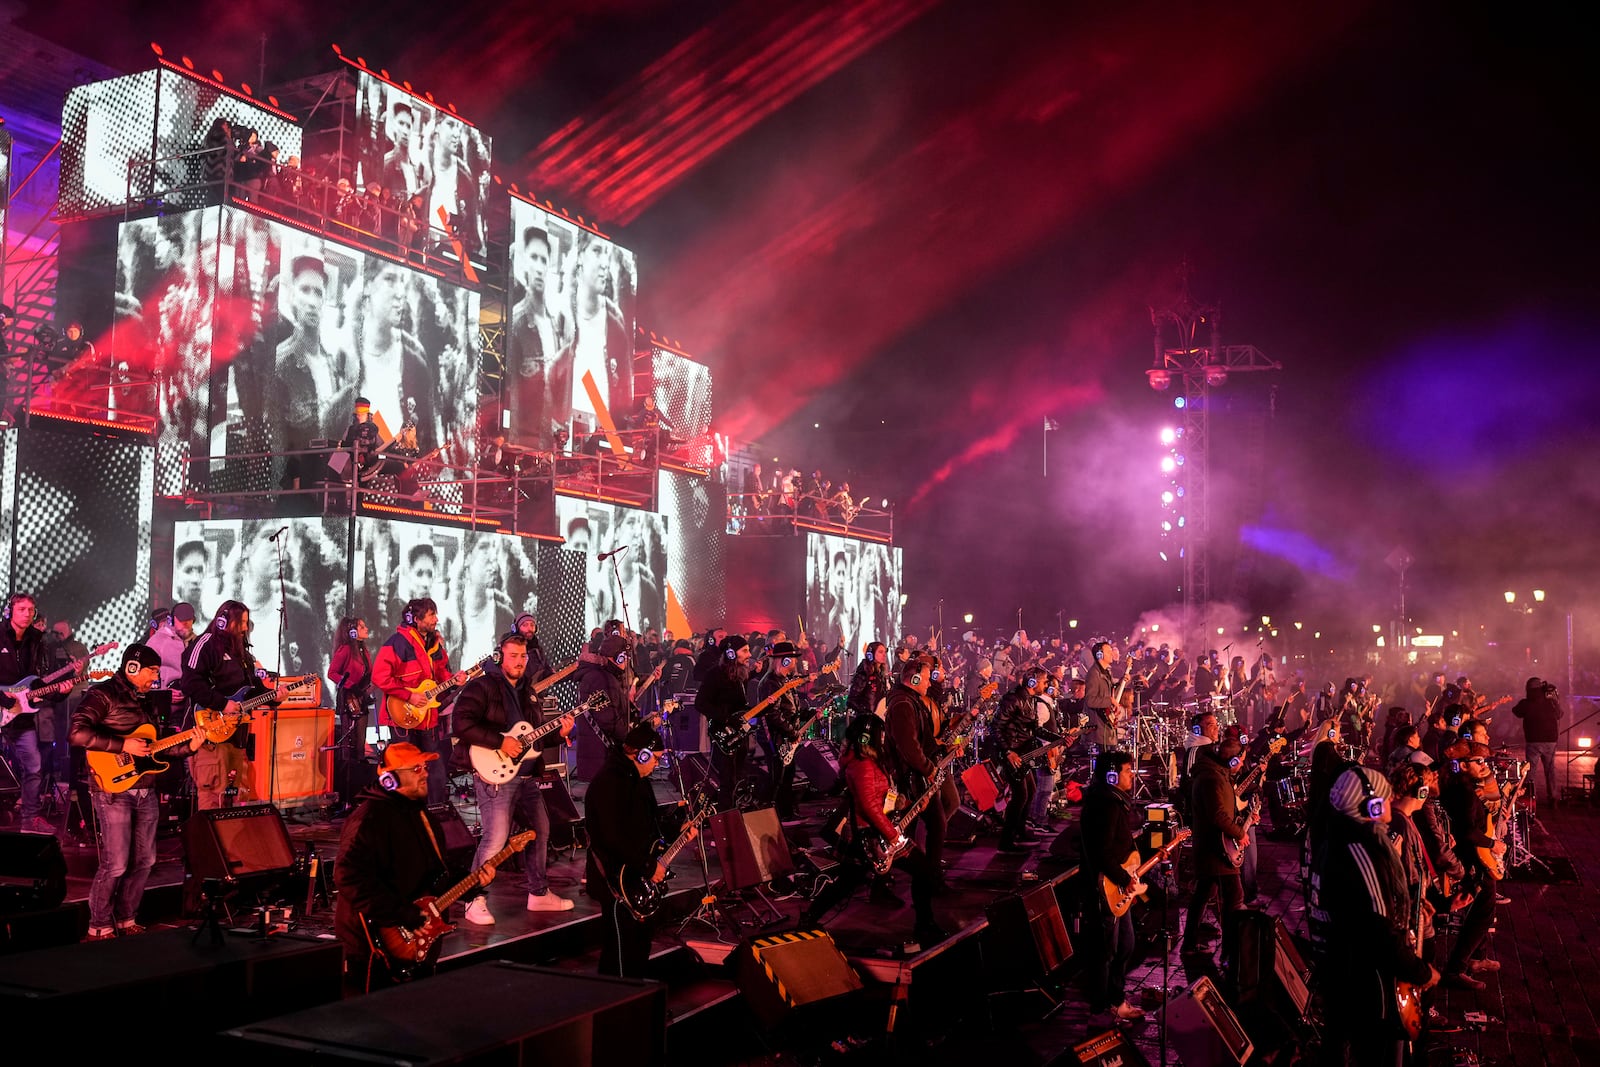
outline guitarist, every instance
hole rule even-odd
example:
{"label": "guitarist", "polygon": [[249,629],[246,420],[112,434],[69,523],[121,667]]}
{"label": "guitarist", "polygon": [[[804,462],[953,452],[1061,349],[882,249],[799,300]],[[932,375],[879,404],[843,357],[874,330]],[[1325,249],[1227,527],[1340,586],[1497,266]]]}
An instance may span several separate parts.
{"label": "guitarist", "polygon": [[1009,783],[1010,791],[999,848],[1003,851],[1024,851],[1037,840],[1026,824],[1036,788],[1033,768],[1025,764],[1022,757],[1037,747],[1042,734],[1037,703],[1053,680],[1043,667],[1031,667],[1024,670],[1017,685],[1005,694],[994,717],[993,730],[1002,763],[1001,768]]}
{"label": "guitarist", "polygon": [[1465,868],[1467,884],[1476,887],[1476,896],[1465,914],[1460,931],[1446,966],[1446,983],[1452,987],[1480,990],[1485,986],[1475,975],[1500,969],[1497,960],[1476,958],[1485,944],[1490,929],[1493,925],[1499,881],[1482,854],[1485,850],[1495,857],[1502,856],[1507,846],[1490,834],[1490,812],[1482,793],[1496,789],[1488,761],[1491,751],[1485,743],[1461,739],[1445,751],[1445,755],[1457,769],[1443,789],[1442,803],[1449,817],[1456,853]]}
{"label": "guitarist", "polygon": [[[150,871],[155,865],[159,804],[156,788],[141,785],[121,792],[104,792],[96,775],[88,775],[91,802],[100,835],[99,862],[89,894],[88,941],[101,941],[144,932],[135,918]],[[159,730],[148,695],[160,679],[162,657],[147,645],[135,644],[125,651],[120,669],[113,677],[89,687],[71,719],[71,743],[79,748],[140,756],[149,754],[150,739],[130,736],[146,723]],[[174,746],[173,757],[186,758],[200,749],[205,740],[204,733],[196,733],[187,748]]]}
{"label": "guitarist", "polygon": [[599,692],[605,695],[607,704],[592,713],[577,732],[576,777],[587,780],[595,778],[604,764],[607,753],[621,743],[633,723],[633,706],[628,697],[630,689],[626,676],[632,653],[628,641],[619,630],[589,645],[592,650],[580,654],[577,675],[579,701],[586,700]]}
{"label": "guitarist", "polygon": [[[362,803],[348,819],[341,834],[335,873],[337,892],[335,927],[344,953],[344,984],[347,997],[393,983],[398,978],[385,967],[373,965],[382,958],[375,954],[367,925],[417,927],[425,917],[414,901],[432,892],[448,868],[443,854],[444,830],[426,804],[429,787],[429,764],[438,760],[437,753],[423,751],[410,742],[398,741],[386,746],[379,767],[379,782],[360,793]],[[486,885],[493,876],[492,870],[481,877]]]}
{"label": "guitarist", "polygon": [[[651,924],[638,921],[616,897],[611,881],[625,868],[636,870],[647,869],[655,844],[663,837],[657,818],[658,808],[650,778],[665,747],[661,736],[650,724],[640,723],[627,730],[617,745],[606,752],[604,764],[585,794],[585,813],[589,839],[584,891],[603,907],[599,974],[642,979],[651,949]],[[667,870],[656,861],[653,878],[657,882],[666,878]]]}
{"label": "guitarist", "polygon": [[1100,752],[1117,746],[1117,729],[1120,709],[1115,700],[1115,684],[1111,668],[1121,655],[1111,642],[1101,640],[1094,643],[1090,648],[1091,662],[1086,680],[1084,701],[1089,713],[1093,743]]}
{"label": "guitarist", "polygon": [[[35,600],[26,593],[14,593],[6,600],[0,625],[0,686],[11,686],[31,676],[41,677],[49,673],[49,661],[42,634],[34,625],[37,609]],[[11,746],[21,786],[18,828],[25,832],[54,834],[54,826],[39,816],[42,763],[36,714],[23,714],[15,717],[0,730],[0,735]],[[17,699],[0,693],[0,706],[10,709],[17,705]],[[61,699],[60,693],[33,698],[40,704],[51,704]]]}
{"label": "guitarist", "polygon": [[[372,665],[372,681],[386,698],[395,698],[420,708],[430,703],[427,691],[418,688],[426,681],[460,684],[466,677],[464,672],[451,673],[448,655],[438,634],[439,613],[436,601],[423,597],[408,601],[402,611],[402,625],[380,647]],[[379,710],[379,724],[395,727],[393,736],[413,743],[422,751],[438,755],[447,744],[439,732],[439,709],[429,709],[422,725],[409,730],[396,726],[385,707]],[[430,804],[444,803],[446,792],[443,767],[428,767],[428,800]]]}
{"label": "guitarist", "polygon": [[[786,766],[782,766],[778,752],[783,744],[798,741],[799,728],[805,720],[805,710],[801,704],[798,690],[790,690],[774,702],[763,715],[765,727],[756,734],[766,754],[771,771],[769,800],[776,808],[780,819],[785,822],[798,821],[793,795],[793,783],[797,763],[793,760]],[[761,676],[757,688],[757,701],[762,701],[778,691],[796,673],[799,651],[793,643],[783,640],[773,645],[769,651],[768,668]]]}
{"label": "guitarist", "polygon": [[1191,816],[1197,877],[1184,928],[1181,950],[1186,955],[1200,954],[1202,919],[1215,891],[1218,897],[1224,959],[1232,958],[1235,913],[1244,905],[1240,869],[1231,862],[1223,843],[1230,840],[1243,847],[1248,841],[1247,829],[1239,817],[1233,774],[1242,766],[1242,746],[1237,737],[1222,735],[1216,742],[1197,748],[1191,775]]}
{"label": "guitarist", "polygon": [[[191,707],[238,713],[241,707],[234,697],[242,688],[264,693],[265,688],[258,675],[260,668],[249,647],[250,611],[240,600],[223,601],[205,632],[195,639],[185,652],[181,687]],[[251,742],[250,723],[246,718],[227,741],[216,743],[207,741],[188,763],[196,788],[196,806],[202,810],[220,808],[231,784],[238,801],[254,800],[253,767],[246,753]]]}
{"label": "guitarist", "polygon": [[1339,775],[1330,791],[1325,830],[1312,861],[1313,911],[1323,913],[1331,933],[1317,980],[1325,1000],[1325,1049],[1334,1052],[1331,1062],[1365,1064],[1400,1063],[1405,1037],[1398,1021],[1394,985],[1401,980],[1425,990],[1438,983],[1439,973],[1415,953],[1406,934],[1412,913],[1401,861],[1387,837],[1393,799],[1389,780],[1375,770],[1353,765]]}
{"label": "guitarist", "polygon": [[1098,882],[1102,876],[1121,889],[1142,893],[1144,888],[1123,865],[1136,848],[1130,791],[1134,782],[1133,757],[1125,751],[1102,752],[1095,760],[1093,781],[1084,796],[1080,825],[1082,851],[1080,867],[1085,883],[1085,898],[1094,914],[1085,916],[1085,923],[1100,933],[1092,948],[1092,959],[1087,969],[1091,1013],[1110,1013],[1123,1022],[1143,1018],[1143,1010],[1129,1003],[1126,996],[1126,975],[1135,945],[1135,933],[1131,909],[1116,917]]}
{"label": "guitarist", "polygon": [[[908,658],[901,668],[900,682],[890,691],[887,699],[886,718],[889,738],[886,753],[888,765],[894,770],[894,781],[902,797],[912,801],[922,793],[935,774],[937,760],[944,754],[939,743],[933,705],[927,697],[937,665],[931,654],[919,653]],[[924,828],[924,849],[937,879],[940,868],[948,818],[959,802],[953,777],[946,776],[940,796],[926,806],[919,818]]]}
{"label": "guitarist", "polygon": [[[696,695],[696,710],[712,724],[729,722],[750,708],[746,688],[750,673],[751,650],[746,639],[738,634],[731,634],[718,641],[719,661],[705,676]],[[748,745],[741,745],[732,756],[714,747],[712,765],[718,780],[718,810],[729,810],[734,807],[737,786],[744,775],[748,754]]]}
{"label": "guitarist", "polygon": [[[503,736],[522,720],[536,727],[542,725],[541,702],[533,697],[527,673],[529,658],[525,639],[515,631],[500,638],[500,664],[490,664],[482,675],[464,685],[454,705],[454,734],[460,743],[454,746],[452,759],[458,769],[467,770],[470,745],[500,749],[510,759],[522,757],[523,745],[515,739]],[[537,835],[524,853],[523,869],[528,911],[552,912],[573,910],[575,902],[550,891],[547,871],[549,816],[537,778],[544,772],[543,754],[522,762],[519,775],[503,785],[491,784],[474,775],[474,787],[482,832],[472,866],[478,868],[508,843],[514,818]],[[465,920],[476,925],[492,925],[496,921],[482,892],[471,896],[465,912]],[[554,747],[571,734],[573,722],[571,715],[564,716],[559,735],[549,734],[541,742],[544,747]]]}

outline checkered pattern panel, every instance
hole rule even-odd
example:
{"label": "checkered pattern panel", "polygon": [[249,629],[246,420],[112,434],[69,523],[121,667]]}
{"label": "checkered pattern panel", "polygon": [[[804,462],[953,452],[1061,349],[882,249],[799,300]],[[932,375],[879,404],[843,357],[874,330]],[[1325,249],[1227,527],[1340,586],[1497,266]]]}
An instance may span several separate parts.
{"label": "checkered pattern panel", "polygon": [[726,511],[725,486],[708,478],[695,477],[671,471],[661,471],[658,499],[668,527],[667,578],[693,627],[702,629],[720,622],[727,614],[723,563],[723,529]]}
{"label": "checkered pattern panel", "polygon": [[693,440],[708,433],[711,425],[713,400],[712,373],[709,367],[670,351],[655,347],[652,351],[651,364],[654,394],[658,408],[664,413],[678,436]]}

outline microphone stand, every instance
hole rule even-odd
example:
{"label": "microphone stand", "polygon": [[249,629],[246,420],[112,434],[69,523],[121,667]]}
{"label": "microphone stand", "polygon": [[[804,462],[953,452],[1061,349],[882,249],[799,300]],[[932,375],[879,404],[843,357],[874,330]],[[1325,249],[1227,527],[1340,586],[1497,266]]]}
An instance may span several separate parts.
{"label": "microphone stand", "polygon": [[[272,537],[276,550],[280,621],[277,645],[277,677],[282,677],[286,655],[287,633],[287,612],[286,583],[284,575],[284,541],[288,531],[286,526]],[[268,774],[268,803],[276,805],[276,763],[278,718],[275,708],[271,713],[271,726],[269,734]]]}

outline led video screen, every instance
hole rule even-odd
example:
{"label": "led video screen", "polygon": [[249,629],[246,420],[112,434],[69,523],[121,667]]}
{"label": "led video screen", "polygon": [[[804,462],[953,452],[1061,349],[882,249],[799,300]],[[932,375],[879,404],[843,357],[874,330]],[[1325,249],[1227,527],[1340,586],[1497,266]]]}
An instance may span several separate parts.
{"label": "led video screen", "polygon": [[6,230],[9,201],[12,139],[4,129],[0,127],[0,278],[3,278],[7,242],[3,240]]}
{"label": "led video screen", "polygon": [[[586,595],[583,615],[586,632],[602,625],[608,619],[624,617],[618,586],[626,599],[627,616],[636,632],[665,624],[668,528],[665,515],[565,497],[557,497],[558,521],[566,541],[565,548],[584,557]],[[600,561],[599,554],[626,547],[615,558],[615,573],[611,559]]]}
{"label": "led video screen", "polygon": [[[26,591],[35,598],[40,615],[51,623],[65,620],[88,646],[144,633],[148,617],[154,455],[148,444],[44,429],[37,425],[27,430],[10,429],[0,433],[3,466],[0,475],[0,541],[14,544],[14,570],[4,576],[7,590]],[[99,669],[116,663],[96,662]]]}
{"label": "led video screen", "polygon": [[899,636],[902,622],[901,589],[901,549],[883,544],[810,532],[807,537],[806,590],[806,630],[814,643],[834,644],[842,635],[846,649],[858,655],[864,644],[876,639],[891,643]]}
{"label": "led video screen", "polygon": [[355,184],[359,187],[383,186],[399,204],[421,194],[428,224],[441,230],[440,211],[444,211],[470,256],[482,258],[486,251],[485,207],[491,178],[492,139],[472,125],[365,71],[357,74],[356,128],[357,139]]}
{"label": "led video screen", "polygon": [[690,442],[709,433],[712,419],[712,373],[709,367],[678,353],[652,345],[649,351],[649,378],[648,389],[666,425],[674,437]]}
{"label": "led video screen", "polygon": [[[175,523],[171,603],[187,602],[197,609],[197,629],[207,625],[223,601],[236,599],[251,609],[251,652],[265,669],[286,674],[325,673],[331,657],[333,638],[348,597],[347,518],[189,520]],[[280,549],[283,581],[280,597],[279,575]],[[286,608],[286,617],[280,626],[280,607]]]}
{"label": "led video screen", "polygon": [[689,628],[701,629],[726,616],[723,531],[726,521],[726,486],[711,478],[664,470],[659,473],[658,502],[671,535],[668,539],[666,574],[670,593],[685,615],[675,621],[670,610],[663,626],[672,628],[676,637],[687,637]]}
{"label": "led video screen", "polygon": [[[175,494],[194,484],[200,472],[184,469],[191,456],[212,458],[209,488],[232,491],[311,485],[322,473],[321,457],[284,456],[320,440],[339,440],[349,429],[357,396],[367,398],[386,441],[408,425],[416,428],[418,448],[452,469],[468,464],[476,435],[479,295],[472,291],[237,209],[222,209],[130,221],[120,226],[113,345],[131,368],[148,369],[156,384],[160,491]],[[231,463],[227,458],[268,453],[269,457]]]}
{"label": "led video screen", "polygon": [[[209,83],[164,67],[70,89],[63,106],[58,212],[68,218],[120,206],[130,197],[161,197],[169,210],[200,206],[206,192],[198,188],[168,195],[166,191],[203,182],[207,159],[201,154],[207,134],[219,118],[229,121],[237,131],[255,130],[261,142],[277,145],[285,158],[301,154],[300,127],[282,116],[223,91]],[[130,184],[130,163],[153,161],[155,165],[135,168]]]}
{"label": "led video screen", "polygon": [[506,336],[506,368],[502,403],[510,415],[508,434],[513,444],[536,449],[552,449],[557,432],[570,432],[574,420],[588,430],[598,426],[595,400],[584,383],[587,378],[616,426],[623,429],[636,417],[633,372],[633,347],[637,278],[634,254],[554,213],[514,197],[510,200],[512,229],[510,323]]}

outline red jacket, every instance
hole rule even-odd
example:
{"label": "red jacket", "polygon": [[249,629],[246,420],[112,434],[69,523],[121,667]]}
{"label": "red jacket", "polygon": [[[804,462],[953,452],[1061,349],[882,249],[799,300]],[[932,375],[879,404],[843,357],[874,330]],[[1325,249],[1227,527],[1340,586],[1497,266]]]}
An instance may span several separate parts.
{"label": "red jacket", "polygon": [[853,803],[856,827],[872,827],[890,843],[899,837],[899,832],[883,810],[891,785],[889,777],[876,760],[857,757],[847,751],[840,760]]}
{"label": "red jacket", "polygon": [[[425,635],[413,628],[405,627],[395,633],[380,648],[372,664],[372,681],[386,696],[405,700],[427,679],[442,684],[452,676],[447,653],[436,634]],[[420,729],[431,729],[438,725],[437,709],[432,709]],[[394,726],[385,707],[379,707],[379,723]],[[416,642],[421,642],[429,657],[429,663],[420,659]]]}

